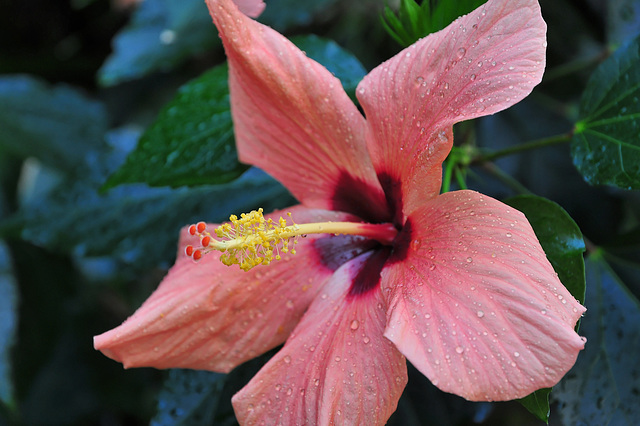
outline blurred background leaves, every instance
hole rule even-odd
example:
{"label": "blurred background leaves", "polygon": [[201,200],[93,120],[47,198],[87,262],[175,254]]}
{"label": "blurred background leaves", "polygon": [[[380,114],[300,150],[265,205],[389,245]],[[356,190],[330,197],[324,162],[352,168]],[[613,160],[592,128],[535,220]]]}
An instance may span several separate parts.
{"label": "blurred background leaves", "polygon": [[[37,424],[149,424],[235,424],[230,399],[268,358],[269,354],[236,369],[229,376],[184,370],[161,372],[149,369],[127,370],[93,350],[91,337],[120,323],[152,292],[174,259],[179,228],[198,219],[214,221],[261,206],[268,211],[295,202],[282,186],[260,171],[236,162],[225,77],[224,53],[202,0],[68,0],[57,2],[0,0],[4,13],[0,15],[0,423]],[[471,161],[463,155],[456,166],[470,187],[500,199],[525,194],[510,203],[526,213],[565,284],[579,293],[583,275],[582,250],[587,249],[586,313],[580,330],[589,340],[574,369],[551,393],[551,424],[627,424],[640,417],[639,379],[633,359],[639,346],[638,296],[640,292],[640,195],[634,190],[640,181],[638,116],[640,4],[638,0],[540,0],[548,28],[548,66],[543,82],[528,99],[500,114],[456,126],[456,146],[464,153],[489,153],[573,131],[573,137],[537,150],[486,161]],[[340,78],[350,96],[364,73],[415,40],[482,2],[474,1],[367,0],[360,2],[270,0],[261,21],[278,29]],[[410,382],[389,424],[540,424],[519,403],[471,403],[439,391],[411,367]],[[545,420],[547,407],[543,402],[534,413]]]}

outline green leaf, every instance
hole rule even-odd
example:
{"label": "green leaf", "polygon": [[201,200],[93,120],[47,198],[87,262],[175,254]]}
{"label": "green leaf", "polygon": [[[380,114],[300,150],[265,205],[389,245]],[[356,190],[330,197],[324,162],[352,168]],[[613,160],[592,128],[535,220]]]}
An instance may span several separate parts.
{"label": "green leaf", "polygon": [[554,389],[554,399],[560,403],[560,413],[563,424],[624,425],[636,424],[640,414],[640,365],[636,359],[640,350],[640,303],[618,279],[600,255],[597,253],[587,259],[587,311],[583,319],[581,332],[588,339],[584,351],[580,354],[574,367]]}
{"label": "green leaf", "polygon": [[444,28],[457,18],[472,11],[488,0],[441,0],[433,2],[432,0],[423,0],[421,6],[414,0],[401,0],[397,16],[389,6],[385,6],[381,18],[382,25],[392,38],[405,48],[422,38]]}
{"label": "green leaf", "polygon": [[251,169],[239,179],[230,184],[189,189],[150,188],[143,185],[125,185],[117,187],[105,194],[97,194],[95,188],[82,181],[70,182],[65,180],[51,189],[48,195],[35,198],[28,204],[23,205],[17,213],[0,224],[0,235],[18,237],[54,251],[74,254],[80,256],[109,256],[140,268],[158,265],[174,258],[178,233],[182,226],[199,220],[216,221],[228,220],[229,214],[244,212],[262,206],[268,211],[292,202],[283,187],[264,173],[256,169]]}
{"label": "green leaf", "polygon": [[264,11],[258,20],[275,29],[280,32],[287,30],[293,27],[299,27],[306,26],[313,22],[315,16],[337,3],[337,0],[317,0],[311,1],[289,0],[269,0]]}
{"label": "green leaf", "polygon": [[[574,297],[584,304],[585,292],[585,275],[583,255],[585,248],[583,237],[577,225],[564,209],[557,204],[541,197],[530,195],[521,195],[504,200],[507,204],[523,212],[531,224],[550,262],[558,274],[561,281]],[[548,422],[550,412],[549,401],[550,387],[536,391],[518,401],[539,419]]]}
{"label": "green leaf", "polygon": [[518,400],[525,408],[539,419],[547,423],[549,418],[550,413],[549,396],[551,392],[551,388],[543,388],[545,389],[540,389],[525,397]]}
{"label": "green leaf", "polygon": [[619,44],[640,33],[640,3],[636,0],[618,0],[606,3],[607,11],[607,37],[609,44],[615,43]]}
{"label": "green leaf", "polygon": [[560,280],[573,296],[583,304],[585,299],[585,274],[583,254],[586,250],[582,234],[578,226],[563,208],[554,202],[544,198],[532,195],[521,195],[504,200],[507,204],[523,212],[532,226],[550,262],[558,274]]}
{"label": "green leaf", "polygon": [[[227,80],[228,70],[226,64],[216,67],[180,88],[177,95],[160,113],[154,122],[143,135],[137,147],[129,156],[123,166],[112,175],[106,183],[104,190],[123,183],[144,182],[153,186],[191,186],[207,184],[218,184],[234,180],[249,167],[238,162],[234,141]],[[302,36],[294,39],[295,43],[311,57],[324,65],[340,79],[348,92],[355,93],[355,88],[366,72],[358,60],[332,41],[313,36]]]}
{"label": "green leaf", "polygon": [[204,52],[217,44],[217,32],[213,24],[205,3],[201,0],[146,0],[139,3],[129,23],[113,40],[113,52],[99,71],[98,76],[101,85],[110,86],[146,76],[151,73],[170,70],[184,62],[184,60],[196,54]]}
{"label": "green leaf", "polygon": [[106,114],[101,104],[92,100],[74,88],[64,85],[51,86],[40,80],[26,76],[3,76],[0,80],[0,147],[20,157],[35,157],[47,165],[70,174],[85,174],[85,170],[78,170],[79,165],[85,164],[87,155],[101,146],[103,142],[103,135],[107,128]]}
{"label": "green leaf", "polygon": [[169,375],[158,397],[157,413],[151,421],[151,425],[212,425],[221,393],[226,381],[226,375],[212,372],[179,369],[169,370]]}
{"label": "green leaf", "polygon": [[346,92],[353,98],[355,98],[355,91],[358,84],[367,73],[365,69],[355,56],[341,47],[332,40],[326,39],[313,35],[300,36],[294,37],[290,40],[311,58],[323,65],[340,80]]}
{"label": "green leaf", "polygon": [[607,184],[627,189],[640,189],[640,36],[634,41],[619,49],[596,69],[589,81],[581,100],[579,120],[576,124],[572,145],[573,162],[588,183],[595,185]]}
{"label": "green leaf", "polygon": [[[145,0],[138,5],[130,22],[113,40],[113,52],[99,71],[98,78],[101,85],[109,86],[144,77],[152,73],[170,71],[185,62],[188,58],[202,53],[220,44],[216,30],[204,1],[200,0]],[[280,31],[309,24],[319,12],[334,4],[337,0],[322,0],[310,2],[302,2],[295,0],[272,0],[260,17],[260,21]]]}
{"label": "green leaf", "polygon": [[0,240],[0,401],[10,409],[15,409],[14,390],[12,375],[11,350],[13,345],[18,323],[18,294],[9,256],[8,250],[4,243]]}
{"label": "green leaf", "polygon": [[123,183],[144,182],[153,186],[170,186],[174,187],[188,185],[217,184],[234,180],[249,167],[238,163],[234,141],[227,81],[228,70],[226,64],[212,69],[180,88],[176,97],[166,105],[142,136],[137,147],[127,158],[125,164],[112,175],[105,184],[104,190]]}

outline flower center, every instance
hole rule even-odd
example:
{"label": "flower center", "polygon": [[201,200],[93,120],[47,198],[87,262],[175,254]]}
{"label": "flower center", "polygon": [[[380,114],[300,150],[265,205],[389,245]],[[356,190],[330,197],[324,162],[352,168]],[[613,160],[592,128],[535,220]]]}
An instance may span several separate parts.
{"label": "flower center", "polygon": [[319,234],[324,233],[337,235],[342,234],[357,235],[373,239],[384,245],[390,245],[398,233],[392,223],[376,224],[349,222],[326,222],[299,224],[294,222],[291,213],[287,213],[288,219],[281,217],[276,221],[264,218],[262,208],[243,214],[239,218],[235,215],[230,215],[230,222],[222,224],[211,233],[207,229],[206,223],[202,222],[192,225],[188,229],[189,234],[200,238],[201,247],[195,248],[190,245],[185,248],[186,254],[197,261],[205,254],[214,250],[222,252],[220,259],[222,263],[228,266],[236,264],[245,271],[249,270],[258,265],[268,265],[273,260],[281,260],[281,253],[296,254],[295,246],[299,237],[309,234]]}

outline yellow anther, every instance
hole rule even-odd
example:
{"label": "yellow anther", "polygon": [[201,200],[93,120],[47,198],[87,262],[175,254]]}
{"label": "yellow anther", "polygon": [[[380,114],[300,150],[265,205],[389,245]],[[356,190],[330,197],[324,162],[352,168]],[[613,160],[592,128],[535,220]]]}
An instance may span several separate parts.
{"label": "yellow anther", "polygon": [[197,248],[191,247],[187,249],[187,254],[197,260],[203,255],[213,250],[222,252],[220,260],[223,264],[229,266],[237,264],[243,270],[247,271],[258,265],[268,265],[273,260],[281,260],[281,253],[296,255],[297,237],[318,233],[358,235],[376,240],[383,244],[390,244],[398,233],[393,224],[370,224],[347,222],[328,222],[304,224],[298,224],[293,221],[291,213],[287,213],[288,220],[282,217],[276,221],[264,218],[262,208],[247,213],[242,213],[239,218],[235,215],[229,216],[230,223],[225,223],[216,228],[213,232],[218,239],[214,239],[212,235],[207,231],[204,221],[189,227],[189,234],[199,238],[203,247]]}

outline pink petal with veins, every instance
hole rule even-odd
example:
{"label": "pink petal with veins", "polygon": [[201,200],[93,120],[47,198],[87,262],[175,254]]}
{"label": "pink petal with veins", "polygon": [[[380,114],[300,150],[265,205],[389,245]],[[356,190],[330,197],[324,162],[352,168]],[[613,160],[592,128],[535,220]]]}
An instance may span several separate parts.
{"label": "pink petal with veins", "polygon": [[372,166],[364,139],[365,122],[363,117],[344,91],[340,81],[321,65],[309,58],[281,34],[241,14],[230,0],[207,0],[212,17],[220,32],[229,62],[229,80],[235,135],[240,160],[259,167],[274,177],[289,189],[296,198],[309,207],[336,209],[336,197],[345,198],[344,190],[337,194],[337,188],[355,180],[367,188],[368,208],[373,211],[386,212],[386,202]]}
{"label": "pink petal with veins", "polygon": [[490,0],[483,6],[457,20],[441,31],[427,36],[374,69],[359,85],[356,93],[365,112],[369,128],[367,143],[376,172],[390,175],[403,182],[404,210],[405,218],[426,199],[439,193],[441,181],[441,165],[448,154],[452,145],[451,127],[454,123],[498,112],[523,99],[541,80],[545,65],[546,29],[537,0]]}
{"label": "pink petal with veins", "polygon": [[[351,251],[354,247],[345,247],[345,238],[314,234],[298,240],[297,255],[284,255],[282,260],[244,272],[235,265],[228,268],[218,260],[220,253],[206,254],[197,264],[183,253],[186,244],[197,244],[196,238],[187,235],[186,228],[182,231],[177,261],[157,289],[133,315],[120,326],[94,338],[94,346],[112,359],[122,362],[125,367],[188,368],[226,372],[284,342],[325,282],[333,273],[315,247],[320,239],[324,254],[338,256],[342,250]],[[353,216],[318,210],[311,210],[299,206],[289,209],[296,219],[303,222],[353,220]],[[277,212],[266,216],[277,220],[284,212]]]}
{"label": "pink petal with veins", "polygon": [[265,10],[266,4],[261,0],[233,0],[236,5],[241,12],[248,16],[252,18],[257,18]]}
{"label": "pink petal with veins", "polygon": [[493,199],[471,191],[458,191],[444,194],[432,200],[409,217],[407,250],[402,261],[393,262],[382,274],[383,289],[389,291],[388,323],[385,334],[414,365],[443,391],[454,393],[470,400],[509,400],[523,397],[538,389],[555,385],[573,365],[585,342],[573,331],[575,324],[585,310],[562,285],[545,255],[532,229],[522,213]]}
{"label": "pink petal with veins", "polygon": [[363,297],[349,298],[348,293],[352,281],[368,256],[363,255],[346,264],[338,270],[315,300],[285,345],[232,400],[240,424],[284,424],[288,425],[319,424],[352,424],[383,425],[395,409],[407,381],[406,360],[391,343],[382,336],[385,324],[385,304],[379,287]]}

